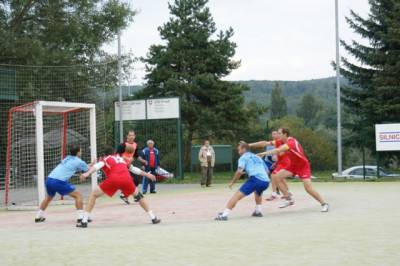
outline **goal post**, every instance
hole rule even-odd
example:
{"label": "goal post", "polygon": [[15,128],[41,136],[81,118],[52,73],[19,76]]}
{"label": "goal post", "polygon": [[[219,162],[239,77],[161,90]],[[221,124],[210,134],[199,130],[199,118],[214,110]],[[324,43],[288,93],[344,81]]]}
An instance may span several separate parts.
{"label": "goal post", "polygon": [[[83,160],[87,162],[95,160],[97,155],[96,138],[96,113],[95,104],[64,102],[36,101],[9,109],[8,122],[5,192],[5,206],[9,207],[17,205],[24,206],[37,206],[45,197],[46,193],[45,186],[45,178],[53,169],[67,154],[67,145],[76,144],[81,146]],[[97,173],[91,175],[91,185],[92,189],[97,186]],[[78,175],[71,182],[78,183]]]}

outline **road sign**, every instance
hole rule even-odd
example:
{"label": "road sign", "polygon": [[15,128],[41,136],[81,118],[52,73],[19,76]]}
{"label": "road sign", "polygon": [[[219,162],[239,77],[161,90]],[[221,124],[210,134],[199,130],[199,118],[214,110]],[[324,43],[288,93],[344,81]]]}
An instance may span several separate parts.
{"label": "road sign", "polygon": [[379,151],[399,151],[400,149],[400,124],[376,124],[375,126],[376,140],[376,150]]}

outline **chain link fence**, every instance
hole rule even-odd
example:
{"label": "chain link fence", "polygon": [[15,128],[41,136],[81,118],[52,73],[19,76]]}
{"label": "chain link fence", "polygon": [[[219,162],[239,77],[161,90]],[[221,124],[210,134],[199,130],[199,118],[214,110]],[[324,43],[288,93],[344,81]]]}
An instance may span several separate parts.
{"label": "chain link fence", "polygon": [[114,107],[113,103],[116,97],[116,63],[110,63],[88,66],[62,66],[58,67],[48,66],[22,66],[0,65],[0,190],[4,190],[6,169],[7,129],[8,116],[10,108],[31,102],[40,100],[49,101],[62,101],[88,103],[96,103],[97,144],[99,155],[107,145],[113,145],[113,121]]}

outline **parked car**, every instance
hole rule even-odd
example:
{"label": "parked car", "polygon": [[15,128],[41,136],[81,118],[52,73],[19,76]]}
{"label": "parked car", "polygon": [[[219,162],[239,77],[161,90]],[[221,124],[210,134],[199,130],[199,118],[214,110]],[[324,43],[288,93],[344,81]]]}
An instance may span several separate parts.
{"label": "parked car", "polygon": [[[361,165],[359,166],[355,166],[342,171],[342,175],[339,176],[337,172],[332,174],[332,178],[337,179],[335,178],[350,179],[362,179],[364,178],[363,171],[364,173],[363,166]],[[365,168],[365,175],[366,179],[376,179],[378,175],[377,174],[377,166],[371,165],[366,165]],[[381,167],[379,169],[379,177],[386,178],[399,178],[400,176],[400,175],[396,174],[392,174],[386,171]]]}

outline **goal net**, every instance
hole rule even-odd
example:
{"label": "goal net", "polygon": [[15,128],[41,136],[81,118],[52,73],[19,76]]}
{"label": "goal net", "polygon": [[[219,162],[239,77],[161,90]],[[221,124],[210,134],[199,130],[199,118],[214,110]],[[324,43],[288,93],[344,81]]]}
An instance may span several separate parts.
{"label": "goal net", "polygon": [[[11,108],[9,111],[8,120],[5,192],[4,203],[10,209],[20,209],[36,207],[46,194],[45,187],[45,178],[69,152],[68,148],[73,144],[80,145],[82,152],[81,158],[88,163],[96,158],[96,121],[95,104],[62,102],[38,101]],[[74,176],[71,180],[83,192],[88,191],[97,184],[97,177],[94,173],[91,179],[83,183],[79,182],[79,175]]]}

